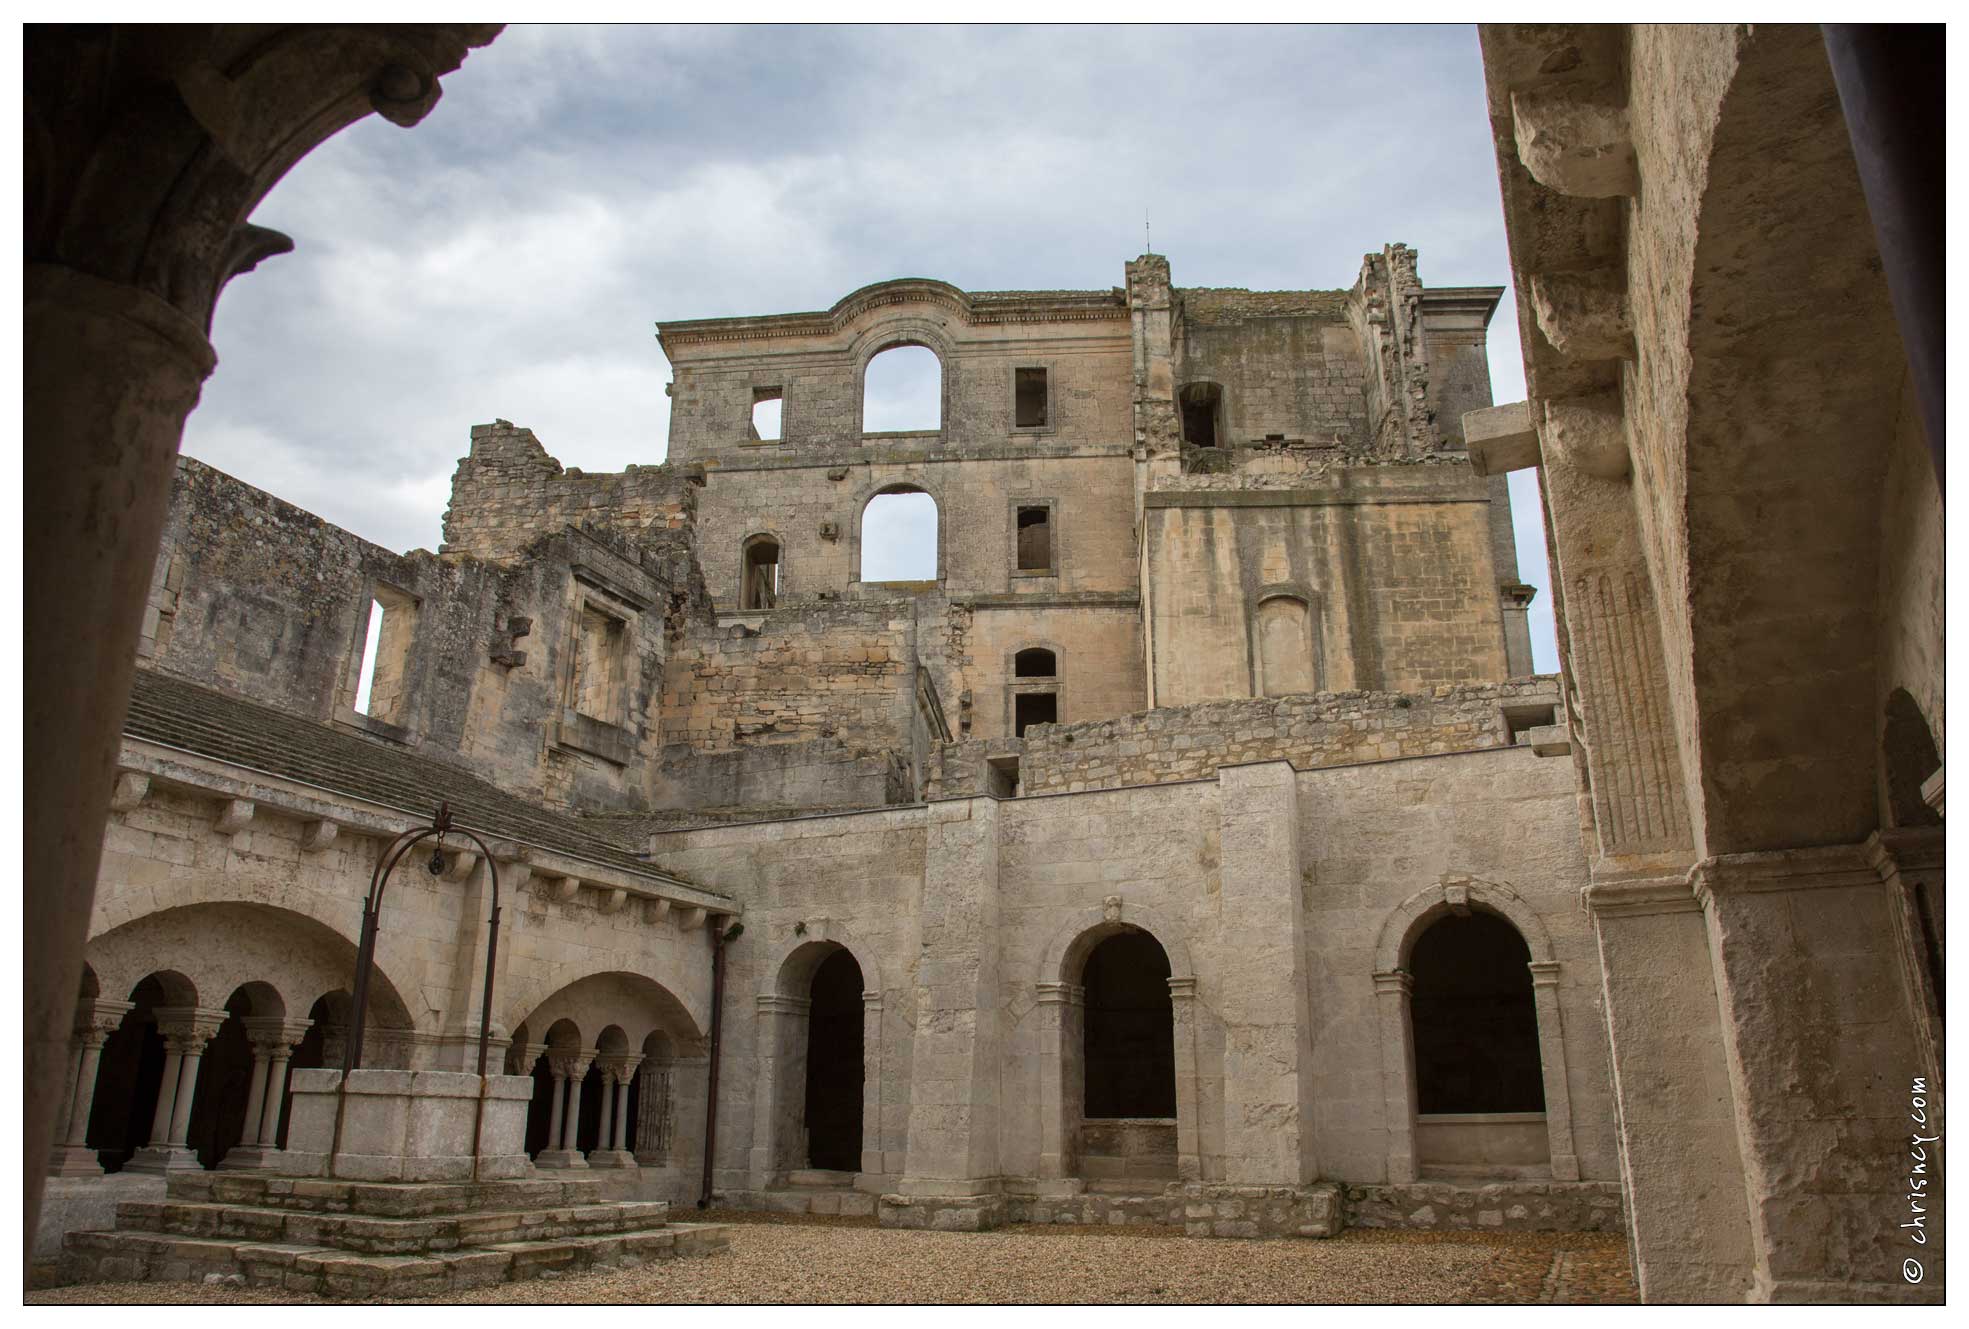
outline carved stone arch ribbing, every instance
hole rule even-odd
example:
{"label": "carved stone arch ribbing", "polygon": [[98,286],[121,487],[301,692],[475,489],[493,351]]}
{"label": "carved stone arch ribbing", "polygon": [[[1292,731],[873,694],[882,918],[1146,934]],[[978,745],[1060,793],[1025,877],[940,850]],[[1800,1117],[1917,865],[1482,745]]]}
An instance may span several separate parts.
{"label": "carved stone arch ribbing", "polygon": [[1457,873],[1446,873],[1439,882],[1415,892],[1393,911],[1384,922],[1375,953],[1374,973],[1389,973],[1404,967],[1415,938],[1440,916],[1466,906],[1481,907],[1511,922],[1528,948],[1533,964],[1553,961],[1551,940],[1538,916],[1526,901],[1507,885]]}

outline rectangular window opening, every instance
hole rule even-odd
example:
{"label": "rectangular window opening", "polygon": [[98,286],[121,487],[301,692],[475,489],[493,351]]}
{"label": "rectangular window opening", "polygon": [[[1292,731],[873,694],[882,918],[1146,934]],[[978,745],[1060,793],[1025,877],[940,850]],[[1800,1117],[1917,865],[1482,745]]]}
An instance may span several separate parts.
{"label": "rectangular window opening", "polygon": [[1002,799],[1011,799],[1019,796],[1019,761],[1015,758],[995,758],[987,760],[987,792],[992,796]]}
{"label": "rectangular window opening", "polygon": [[415,626],[417,599],[380,583],[374,589],[352,708],[357,712],[391,724],[403,724],[409,656]]}
{"label": "rectangular window opening", "polygon": [[1050,509],[1043,507],[1022,507],[1017,510],[1017,566],[1019,571],[1047,571],[1054,567],[1050,524]]}
{"label": "rectangular window opening", "polygon": [[1048,425],[1048,371],[1044,368],[1015,368],[1015,426],[1021,428],[1042,428]]}
{"label": "rectangular window opening", "polygon": [[1557,709],[1555,705],[1503,706],[1502,712],[1510,742],[1514,745],[1526,743],[1531,729],[1555,725],[1557,721]]}
{"label": "rectangular window opening", "polygon": [[779,441],[782,436],[783,406],[783,389],[779,387],[754,388],[750,427],[750,438],[755,441]]}
{"label": "rectangular window opening", "polygon": [[1057,723],[1057,695],[1050,692],[1018,693],[1014,698],[1014,726],[1015,736],[1023,736],[1029,727],[1043,724],[1048,725]]}
{"label": "rectangular window opening", "polygon": [[604,723],[620,726],[626,723],[625,651],[627,635],[625,622],[589,604],[583,604],[578,625],[574,667],[570,689],[573,710]]}

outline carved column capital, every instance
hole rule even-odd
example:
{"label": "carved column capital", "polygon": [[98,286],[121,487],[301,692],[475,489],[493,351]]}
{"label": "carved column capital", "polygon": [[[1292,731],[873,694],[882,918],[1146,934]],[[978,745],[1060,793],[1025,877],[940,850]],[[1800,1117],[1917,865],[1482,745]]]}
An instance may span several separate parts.
{"label": "carved column capital", "polygon": [[1084,1004],[1085,996],[1085,988],[1079,985],[1061,982],[1040,982],[1035,985],[1037,1004],[1042,1005],[1058,1005],[1079,1006]]}
{"label": "carved column capital", "polygon": [[74,1034],[81,1047],[98,1047],[119,1028],[125,1015],[134,1008],[134,1003],[100,998],[82,1002],[78,1009]]}
{"label": "carved column capital", "polygon": [[167,1051],[187,1055],[201,1051],[229,1016],[226,1010],[192,1007],[158,1008],[155,1012],[160,1035],[164,1038]]}

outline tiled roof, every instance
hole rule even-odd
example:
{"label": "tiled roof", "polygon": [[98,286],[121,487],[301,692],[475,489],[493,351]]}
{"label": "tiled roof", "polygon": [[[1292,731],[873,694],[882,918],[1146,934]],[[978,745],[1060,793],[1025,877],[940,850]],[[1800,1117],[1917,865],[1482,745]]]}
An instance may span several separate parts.
{"label": "tiled roof", "polygon": [[511,839],[606,865],[650,874],[662,872],[618,843],[601,837],[577,818],[544,809],[459,768],[382,739],[316,722],[148,669],[137,670],[125,732],[127,737],[157,743],[424,817],[432,815],[440,801],[449,802],[456,822],[491,838]]}

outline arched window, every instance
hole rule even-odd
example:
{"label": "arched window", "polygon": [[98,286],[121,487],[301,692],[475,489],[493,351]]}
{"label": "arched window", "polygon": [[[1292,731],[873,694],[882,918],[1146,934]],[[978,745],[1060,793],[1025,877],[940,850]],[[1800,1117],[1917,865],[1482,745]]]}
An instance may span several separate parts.
{"label": "arched window", "polygon": [[1292,596],[1273,596],[1260,605],[1255,624],[1260,696],[1274,697],[1319,691],[1318,673],[1314,657],[1311,615],[1306,601]]}
{"label": "arched window", "polygon": [[871,498],[863,511],[860,548],[861,562],[860,579],[864,582],[934,582],[938,576],[938,510],[933,497],[910,486],[899,486]]}
{"label": "arched window", "polygon": [[1545,1105],[1536,1013],[1527,945],[1510,923],[1492,914],[1475,910],[1464,915],[1448,914],[1429,926],[1413,943],[1408,966],[1413,982],[1411,1003],[1418,1114],[1482,1114],[1543,1112]]}
{"label": "arched window", "polygon": [[1058,671],[1054,652],[1048,649],[1035,647],[1019,651],[1014,658],[1014,675],[1020,678],[1053,678]]}
{"label": "arched window", "polygon": [[919,344],[899,343],[885,348],[868,361],[864,371],[862,431],[866,434],[909,431],[933,431],[941,429],[942,365],[935,352]]}
{"label": "arched window", "polygon": [[781,552],[779,542],[771,536],[761,535],[748,538],[743,547],[739,608],[746,610],[769,609],[775,607],[779,593]]}

